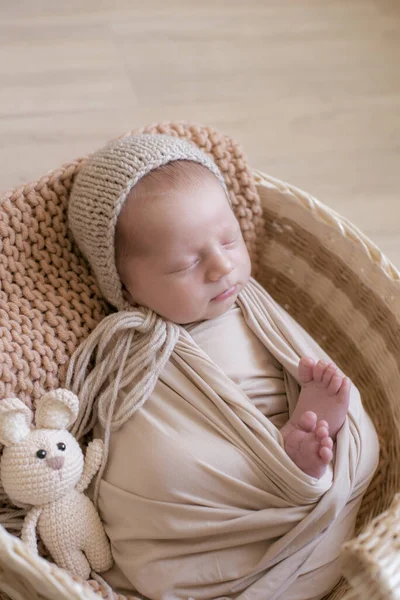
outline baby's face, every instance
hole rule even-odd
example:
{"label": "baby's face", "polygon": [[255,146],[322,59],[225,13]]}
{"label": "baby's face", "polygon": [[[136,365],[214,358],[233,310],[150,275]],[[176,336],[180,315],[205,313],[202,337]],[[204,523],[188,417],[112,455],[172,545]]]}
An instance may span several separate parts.
{"label": "baby's face", "polygon": [[166,186],[159,181],[148,184],[145,177],[136,185],[135,194],[128,197],[118,219],[116,233],[116,259],[118,271],[125,288],[125,299],[150,308],[166,319],[181,324],[214,318],[224,313],[234,303],[239,292],[249,280],[251,268],[250,259],[241,232],[239,224],[230,206],[222,186],[216,177],[211,173],[206,173],[202,181],[189,186],[180,184]]}

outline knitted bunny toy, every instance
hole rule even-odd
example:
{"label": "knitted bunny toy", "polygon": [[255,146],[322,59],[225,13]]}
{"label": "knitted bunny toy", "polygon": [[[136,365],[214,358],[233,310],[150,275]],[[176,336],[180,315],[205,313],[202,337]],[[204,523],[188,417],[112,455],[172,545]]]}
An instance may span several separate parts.
{"label": "knitted bunny toy", "polygon": [[87,580],[92,569],[100,573],[112,567],[112,558],[109,544],[98,513],[89,498],[82,493],[98,470],[102,459],[103,446],[101,440],[93,440],[88,446],[85,459],[77,441],[67,430],[77,419],[79,404],[78,397],[63,388],[45,394],[38,402],[35,416],[36,428],[31,428],[32,412],[23,402],[16,398],[8,398],[0,401],[0,442],[5,446],[0,465],[3,488],[14,503],[33,506],[25,517],[21,539],[37,554],[36,526],[45,545],[58,565],[72,574]]}

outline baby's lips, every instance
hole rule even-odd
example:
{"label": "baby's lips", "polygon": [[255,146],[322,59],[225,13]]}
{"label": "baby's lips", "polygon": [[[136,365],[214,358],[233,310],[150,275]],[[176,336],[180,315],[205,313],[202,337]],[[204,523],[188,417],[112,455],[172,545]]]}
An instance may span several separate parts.
{"label": "baby's lips", "polygon": [[227,288],[222,292],[214,297],[212,300],[223,300],[229,297],[235,293],[236,293],[237,289],[237,284],[235,284]]}

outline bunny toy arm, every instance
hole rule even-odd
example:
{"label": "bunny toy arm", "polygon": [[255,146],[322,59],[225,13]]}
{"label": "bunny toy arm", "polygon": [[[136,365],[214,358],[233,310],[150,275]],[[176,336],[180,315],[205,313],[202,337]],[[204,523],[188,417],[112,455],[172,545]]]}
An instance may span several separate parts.
{"label": "bunny toy arm", "polygon": [[21,533],[21,539],[29,548],[34,554],[38,554],[37,542],[36,531],[38,521],[42,511],[42,507],[33,507],[27,514],[24,521]]}
{"label": "bunny toy arm", "polygon": [[83,472],[81,477],[75,489],[79,492],[83,492],[88,486],[92,479],[99,469],[102,461],[103,453],[103,443],[100,439],[96,439],[89,443],[86,454]]}

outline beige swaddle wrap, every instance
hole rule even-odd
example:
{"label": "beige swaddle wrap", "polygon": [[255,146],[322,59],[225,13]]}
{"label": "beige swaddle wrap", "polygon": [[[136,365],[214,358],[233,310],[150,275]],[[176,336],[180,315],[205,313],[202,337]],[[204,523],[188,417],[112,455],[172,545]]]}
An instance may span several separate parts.
{"label": "beige swaddle wrap", "polygon": [[[107,467],[100,485],[99,506],[112,546],[116,566],[105,576],[113,586],[125,591],[134,588],[153,600],[189,599],[204,600],[228,598],[243,600],[308,600],[320,598],[331,589],[339,577],[338,554],[340,544],[353,534],[357,510],[378,462],[378,441],[372,424],[364,410],[357,390],[353,385],[348,416],[338,435],[334,465],[321,480],[316,480],[302,472],[285,453],[279,430],[250,400],[237,384],[224,373],[194,341],[188,331],[182,327],[179,338],[149,400],[119,429],[112,433]],[[328,357],[309,335],[252,279],[239,296],[238,302],[248,327],[282,366],[289,413],[293,411],[300,389],[296,380],[299,358],[306,355],[319,359]]]}

